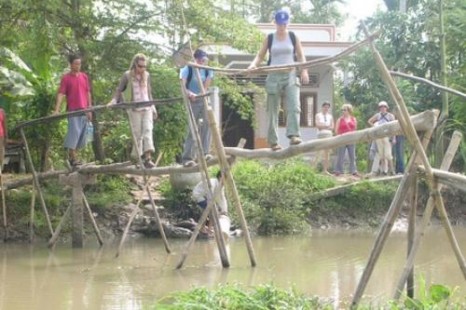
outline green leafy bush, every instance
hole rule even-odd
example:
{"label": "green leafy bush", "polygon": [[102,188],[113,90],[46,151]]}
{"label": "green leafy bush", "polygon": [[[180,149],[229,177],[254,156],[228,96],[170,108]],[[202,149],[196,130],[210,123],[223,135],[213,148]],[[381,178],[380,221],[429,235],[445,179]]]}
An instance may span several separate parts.
{"label": "green leafy bush", "polygon": [[240,161],[233,170],[235,180],[241,199],[246,217],[250,226],[260,234],[268,235],[277,233],[284,234],[302,232],[307,228],[307,216],[306,199],[309,194],[334,185],[333,179],[317,174],[309,164],[300,159],[294,159],[272,164],[267,164],[256,161]]}

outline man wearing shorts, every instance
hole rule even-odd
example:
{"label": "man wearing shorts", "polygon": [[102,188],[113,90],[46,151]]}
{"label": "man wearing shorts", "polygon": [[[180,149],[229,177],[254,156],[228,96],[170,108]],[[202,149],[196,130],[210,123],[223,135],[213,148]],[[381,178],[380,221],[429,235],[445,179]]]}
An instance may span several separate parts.
{"label": "man wearing shorts", "polygon": [[[70,71],[63,76],[61,80],[60,87],[58,91],[54,113],[52,114],[59,114],[63,98],[66,97],[68,112],[86,109],[92,106],[91,99],[90,87],[87,75],[80,71],[81,67],[81,57],[77,55],[70,55],[69,57]],[[71,166],[82,165],[77,156],[77,150],[83,148],[86,144],[86,134],[87,124],[92,118],[92,114],[89,112],[84,115],[70,116],[68,118],[68,127],[67,134],[65,138],[64,146],[68,151],[68,159]]]}

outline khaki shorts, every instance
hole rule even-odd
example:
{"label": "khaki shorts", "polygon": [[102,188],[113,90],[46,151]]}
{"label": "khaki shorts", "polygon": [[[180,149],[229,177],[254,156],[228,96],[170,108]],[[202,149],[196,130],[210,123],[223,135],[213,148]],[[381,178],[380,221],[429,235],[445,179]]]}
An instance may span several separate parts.
{"label": "khaki shorts", "polygon": [[328,138],[333,136],[333,134],[331,130],[320,130],[317,135],[317,138],[321,139],[322,138]]}

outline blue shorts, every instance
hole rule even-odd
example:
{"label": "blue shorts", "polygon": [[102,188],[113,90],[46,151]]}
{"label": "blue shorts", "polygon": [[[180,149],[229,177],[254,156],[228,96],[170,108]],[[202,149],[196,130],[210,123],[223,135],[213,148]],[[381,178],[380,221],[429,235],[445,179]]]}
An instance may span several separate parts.
{"label": "blue shorts", "polygon": [[88,120],[86,115],[81,115],[75,116],[68,117],[68,129],[67,134],[65,138],[64,147],[68,149],[79,149],[85,147],[86,143],[86,132]]}

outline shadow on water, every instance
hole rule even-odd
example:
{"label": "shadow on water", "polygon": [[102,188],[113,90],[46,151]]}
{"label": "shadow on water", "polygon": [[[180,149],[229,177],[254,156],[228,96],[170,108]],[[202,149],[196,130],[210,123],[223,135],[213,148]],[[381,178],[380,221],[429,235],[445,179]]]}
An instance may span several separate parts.
{"label": "shadow on water", "polygon": [[[242,239],[231,239],[227,248],[232,267],[225,269],[221,267],[218,250],[213,241],[196,241],[183,269],[175,269],[185,241],[172,240],[173,254],[166,254],[162,240],[132,240],[125,245],[119,258],[114,257],[117,244],[107,245],[99,249],[97,245],[88,244],[85,249],[71,249],[69,244],[59,246],[52,252],[46,249],[45,245],[23,245],[3,244],[0,248],[0,309],[139,309],[172,292],[199,287],[212,288],[219,284],[240,283],[246,286],[272,283],[283,288],[295,287],[299,292],[334,299],[336,308],[340,300],[348,300],[354,292],[364,268],[375,238],[375,232],[331,231],[327,232],[316,232],[309,236],[289,237],[256,237],[253,242],[258,264],[252,269],[246,247]],[[429,283],[437,283],[459,288],[459,293],[466,294],[466,286],[452,251],[441,228],[433,227],[425,236],[416,261],[416,278],[422,277]],[[390,236],[376,266],[366,291],[371,300],[383,300],[391,296],[402,270],[406,253],[406,233],[397,231]],[[466,228],[456,228],[459,245],[463,250],[466,246]]]}

